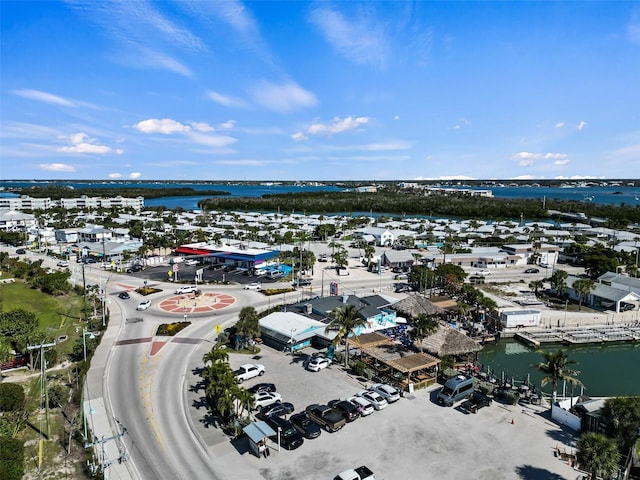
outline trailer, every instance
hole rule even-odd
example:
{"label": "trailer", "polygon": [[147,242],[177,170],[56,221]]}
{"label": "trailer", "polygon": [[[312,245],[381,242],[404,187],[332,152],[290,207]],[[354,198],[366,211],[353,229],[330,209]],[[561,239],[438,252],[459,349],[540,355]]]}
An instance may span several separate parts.
{"label": "trailer", "polygon": [[541,322],[541,311],[537,310],[517,310],[513,311],[506,311],[501,313],[501,324],[503,328],[532,327],[539,326]]}

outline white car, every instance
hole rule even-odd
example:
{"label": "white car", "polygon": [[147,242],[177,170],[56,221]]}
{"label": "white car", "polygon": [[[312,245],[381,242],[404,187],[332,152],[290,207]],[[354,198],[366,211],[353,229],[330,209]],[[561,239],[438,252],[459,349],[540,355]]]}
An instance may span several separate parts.
{"label": "white car", "polygon": [[388,403],[384,397],[377,393],[370,390],[365,390],[357,393],[356,396],[363,398],[373,405],[376,410],[381,410],[387,407]]}
{"label": "white car", "polygon": [[199,264],[198,260],[193,259],[189,259],[185,261],[185,265],[190,266],[194,266]]}
{"label": "white car", "polygon": [[486,276],[492,275],[491,274],[491,272],[489,270],[485,269],[482,269],[475,272],[475,275]]}
{"label": "white car", "polygon": [[392,403],[400,399],[400,392],[395,388],[387,384],[376,383],[376,384],[371,385],[370,390],[374,391],[384,397],[387,403]]}
{"label": "white car", "polygon": [[357,396],[353,396],[346,399],[358,409],[361,416],[366,416],[372,414],[375,410],[374,406],[368,401],[362,397]]}
{"label": "white car", "polygon": [[257,409],[271,405],[277,403],[281,403],[283,397],[279,393],[275,392],[266,392],[258,392],[254,394],[254,407]]}
{"label": "white car", "polygon": [[244,289],[249,290],[261,290],[262,287],[260,282],[254,282],[244,286]]}
{"label": "white car", "polygon": [[69,266],[69,262],[65,260],[60,260],[62,261],[58,261],[57,264],[58,267],[67,267]]}
{"label": "white car", "polygon": [[306,367],[306,369],[310,371],[317,372],[328,367],[332,361],[325,357],[320,356],[316,356],[310,360]]}
{"label": "white car", "polygon": [[197,291],[197,287],[195,286],[184,286],[175,290],[175,294],[185,294],[196,293]]}
{"label": "white car", "polygon": [[141,302],[140,302],[136,308],[136,310],[147,310],[151,305],[151,301],[149,300],[145,300]]}
{"label": "white car", "polygon": [[238,383],[242,383],[243,381],[248,380],[255,377],[264,375],[266,370],[264,365],[258,364],[242,364],[238,369],[234,371],[234,373],[237,379]]}

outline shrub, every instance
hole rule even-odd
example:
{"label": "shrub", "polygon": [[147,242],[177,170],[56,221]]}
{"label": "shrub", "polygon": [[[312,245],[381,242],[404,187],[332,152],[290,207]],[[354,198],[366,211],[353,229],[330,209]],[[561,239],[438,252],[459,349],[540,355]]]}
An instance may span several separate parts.
{"label": "shrub", "polygon": [[3,480],[19,480],[23,478],[24,474],[24,442],[18,439],[5,436],[0,437],[0,477]]}
{"label": "shrub", "polygon": [[366,366],[362,361],[359,360],[354,363],[352,368],[355,375],[362,376],[363,376],[364,372],[365,372]]}
{"label": "shrub", "polygon": [[174,336],[182,330],[187,327],[192,323],[190,322],[175,322],[177,323],[165,324],[161,324],[157,330],[156,335],[161,336]]}
{"label": "shrub", "polygon": [[49,408],[57,408],[66,405],[67,401],[69,397],[69,390],[64,386],[60,384],[55,384],[48,388]]}
{"label": "shrub", "polygon": [[19,409],[24,405],[25,397],[24,389],[21,385],[14,383],[0,383],[0,411],[5,412],[14,411]]}

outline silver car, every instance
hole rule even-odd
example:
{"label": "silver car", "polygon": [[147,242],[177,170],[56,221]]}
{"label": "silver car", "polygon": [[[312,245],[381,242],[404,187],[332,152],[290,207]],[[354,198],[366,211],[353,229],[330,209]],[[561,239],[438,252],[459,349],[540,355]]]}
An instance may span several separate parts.
{"label": "silver car", "polygon": [[371,385],[370,389],[385,398],[388,403],[392,403],[400,399],[400,393],[397,389],[387,384],[378,383]]}
{"label": "silver car", "polygon": [[377,393],[373,391],[369,390],[365,390],[357,393],[356,396],[363,398],[373,405],[376,410],[381,410],[387,407],[388,403],[384,397]]}

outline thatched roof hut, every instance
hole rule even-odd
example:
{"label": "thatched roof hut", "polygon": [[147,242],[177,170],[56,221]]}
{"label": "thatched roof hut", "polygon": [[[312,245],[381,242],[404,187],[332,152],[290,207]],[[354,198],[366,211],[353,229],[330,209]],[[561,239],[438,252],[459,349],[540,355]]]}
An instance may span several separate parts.
{"label": "thatched roof hut", "polygon": [[453,356],[457,356],[480,351],[483,347],[463,333],[450,327],[441,325],[435,333],[423,340],[422,345],[425,350],[440,357],[449,355]]}
{"label": "thatched roof hut", "polygon": [[411,318],[416,318],[421,314],[425,314],[429,315],[442,313],[443,309],[434,304],[426,297],[420,294],[414,294],[408,296],[404,299],[396,303],[392,307],[393,309]]}

